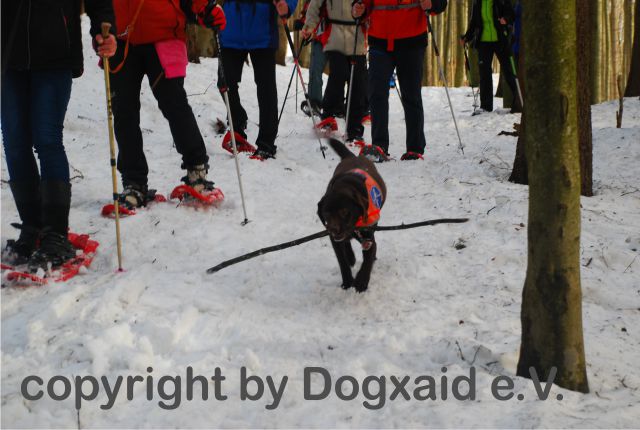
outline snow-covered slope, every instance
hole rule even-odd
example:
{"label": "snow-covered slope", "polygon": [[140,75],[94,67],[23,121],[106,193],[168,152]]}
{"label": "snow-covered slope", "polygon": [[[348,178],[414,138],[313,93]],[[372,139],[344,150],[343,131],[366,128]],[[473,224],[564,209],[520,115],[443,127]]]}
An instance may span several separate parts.
{"label": "snow-covered slope", "polygon": [[[227,196],[220,209],[205,211],[160,204],[122,221],[125,273],[116,273],[115,224],[98,213],[112,195],[103,78],[91,51],[86,50],[86,72],[74,85],[65,127],[65,143],[74,174],[71,225],[73,231],[90,234],[102,244],[91,268],[64,285],[2,289],[2,427],[220,427],[273,426],[336,427],[552,427],[636,427],[640,416],[640,335],[640,189],[640,105],[637,99],[626,99],[622,129],[615,129],[615,103],[593,106],[595,197],[583,198],[582,263],[585,341],[591,394],[584,395],[553,387],[548,401],[539,401],[531,381],[514,377],[520,338],[519,312],[526,265],[527,188],[507,182],[515,150],[516,138],[497,135],[520,119],[504,110],[471,118],[471,91],[468,87],[450,90],[466,150],[461,156],[443,88],[423,88],[427,148],[425,162],[392,162],[379,166],[390,191],[380,224],[389,225],[443,217],[470,217],[469,223],[378,233],[379,252],[368,293],[341,290],[339,269],[329,242],[325,239],[247,261],[208,276],[204,270],[228,258],[322,230],[315,208],[339,159],[333,153],[322,159],[308,119],[298,110],[291,94],[280,126],[277,159],[263,162],[240,158],[250,223],[241,227],[242,213],[233,158],[221,148],[211,122],[226,115],[214,83],[218,60],[203,59],[201,65],[190,65],[185,86],[211,156],[211,177]],[[83,402],[78,415],[72,398],[58,402],[46,395],[37,401],[25,401],[20,391],[24,377],[37,374],[47,382],[53,375],[106,377],[114,383],[118,375],[147,375],[151,365],[155,398],[148,402],[143,384],[136,385],[130,402],[122,391],[110,410],[99,409],[107,400],[102,384],[97,400]],[[150,185],[168,194],[183,174],[168,128],[145,82],[142,97],[142,127],[150,169]],[[306,366],[326,367],[335,381],[340,375],[387,377],[386,403],[380,410],[365,409],[363,392],[353,401],[340,400],[333,391],[324,401],[304,400],[303,371]],[[449,379],[476,369],[477,398],[469,401],[445,400],[388,399],[394,388],[388,377],[410,375],[409,394],[417,376],[433,375],[439,383],[445,365]],[[240,368],[245,366],[249,374],[289,378],[281,402],[275,410],[264,409],[272,400],[268,388],[260,401],[239,399]],[[186,401],[186,367],[208,377],[221,367],[226,401],[215,400],[211,385],[208,402],[201,399],[198,384],[193,401]],[[160,409],[157,382],[162,375],[183,377],[181,405],[173,411]],[[397,93],[390,93],[392,154],[397,159],[404,151],[404,121]],[[246,67],[241,89],[243,103],[250,114],[249,139],[257,136],[257,103],[251,67]],[[497,401],[491,394],[491,380],[501,373],[515,378],[515,392],[524,394],[524,400]],[[6,182],[2,184],[2,245],[17,233],[8,225],[18,217]],[[279,96],[284,96],[292,66],[277,68]],[[467,246],[461,250],[453,246],[461,239]],[[1,178],[7,179],[5,162]]]}

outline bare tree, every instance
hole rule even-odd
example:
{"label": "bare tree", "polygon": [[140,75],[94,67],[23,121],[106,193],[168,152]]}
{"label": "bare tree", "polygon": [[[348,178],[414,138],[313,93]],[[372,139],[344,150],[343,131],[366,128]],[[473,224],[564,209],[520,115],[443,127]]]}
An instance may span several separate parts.
{"label": "bare tree", "polygon": [[538,0],[535,7],[525,7],[523,11],[523,42],[526,52],[524,63],[526,72],[525,89],[527,96],[525,106],[527,123],[526,134],[529,189],[528,262],[521,313],[522,331],[520,355],[517,370],[518,376],[531,377],[531,369],[535,369],[538,376],[547,379],[553,368],[557,369],[555,383],[569,389],[588,393],[583,337],[579,256],[580,248],[580,173],[578,147],[577,44],[576,7],[577,1]]}

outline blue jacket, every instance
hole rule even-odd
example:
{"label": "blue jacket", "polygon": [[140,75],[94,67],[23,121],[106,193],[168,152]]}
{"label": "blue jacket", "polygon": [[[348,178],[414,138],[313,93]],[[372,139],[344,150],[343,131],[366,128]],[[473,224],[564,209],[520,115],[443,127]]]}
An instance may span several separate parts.
{"label": "blue jacket", "polygon": [[[223,6],[227,21],[227,26],[220,34],[221,43],[223,47],[228,48],[248,50],[266,48],[277,49],[279,45],[278,28],[278,17],[274,4],[269,0],[225,0]],[[297,5],[297,0],[286,0],[289,7],[289,12],[293,13]]]}

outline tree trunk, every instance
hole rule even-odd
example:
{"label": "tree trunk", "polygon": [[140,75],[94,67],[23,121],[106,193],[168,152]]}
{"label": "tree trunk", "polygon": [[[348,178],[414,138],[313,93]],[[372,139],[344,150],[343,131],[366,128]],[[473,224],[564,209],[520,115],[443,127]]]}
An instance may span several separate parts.
{"label": "tree trunk", "polygon": [[634,32],[632,53],[631,56],[631,64],[625,92],[625,97],[629,97],[640,96],[640,0],[636,0],[635,5]]}
{"label": "tree trunk", "polygon": [[580,179],[577,126],[577,86],[576,1],[538,0],[535,7],[523,7],[523,25],[527,30],[523,35],[523,45],[527,51],[524,60],[527,78],[525,82],[527,122],[526,133],[529,188],[528,261],[521,313],[522,335],[517,375],[530,378],[533,367],[539,378],[547,379],[553,367],[558,370],[554,383],[567,389],[588,392],[583,339],[579,258],[580,248]]}
{"label": "tree trunk", "polygon": [[[526,134],[525,130],[526,124],[526,110],[523,109],[521,120],[512,172],[508,180],[511,182],[524,185],[528,185],[528,171],[526,153]],[[520,48],[519,50],[517,76],[524,99],[526,94],[525,81],[526,71],[524,65],[525,51],[525,47],[523,43],[523,39],[526,29],[522,25],[520,36]],[[521,3],[523,10],[531,3],[527,0],[522,0]]]}
{"label": "tree trunk", "polygon": [[591,112],[591,66],[592,64],[590,56],[591,50],[591,25],[592,13],[590,1],[583,1],[576,11],[577,39],[577,52],[580,53],[577,57],[577,91],[578,101],[577,105],[578,115],[578,135],[580,159],[581,194],[588,197],[593,196],[592,177],[592,135]]}

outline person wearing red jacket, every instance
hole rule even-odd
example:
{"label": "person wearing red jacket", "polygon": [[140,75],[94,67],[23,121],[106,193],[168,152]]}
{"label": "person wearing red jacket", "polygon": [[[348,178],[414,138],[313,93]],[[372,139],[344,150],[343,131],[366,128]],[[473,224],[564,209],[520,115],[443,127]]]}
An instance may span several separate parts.
{"label": "person wearing red jacket", "polygon": [[447,0],[361,0],[353,3],[352,14],[355,18],[362,17],[369,20],[368,38],[369,50],[369,95],[372,123],[372,146],[364,149],[365,154],[379,162],[389,160],[389,109],[388,100],[390,79],[395,67],[402,92],[402,101],[406,123],[406,152],[402,155],[401,160],[412,160],[421,159],[426,145],[424,130],[424,117],[421,92],[424,58],[428,32],[426,14],[438,14],[443,12],[447,5]]}
{"label": "person wearing red jacket", "polygon": [[223,29],[226,24],[224,12],[213,0],[113,0],[116,21],[118,44],[118,53],[111,62],[112,67],[111,86],[113,97],[114,129],[119,150],[117,166],[121,174],[124,189],[120,196],[120,201],[125,207],[132,208],[146,205],[147,201],[153,198],[153,192],[149,192],[147,178],[149,169],[143,150],[143,141],[140,125],[140,93],[142,80],[146,74],[153,94],[164,117],[168,120],[175,147],[182,156],[182,168],[188,172],[181,180],[199,192],[214,190],[214,183],[206,179],[209,166],[205,145],[184,89],[184,80],[187,64],[185,27],[188,19],[197,21],[208,28]]}

